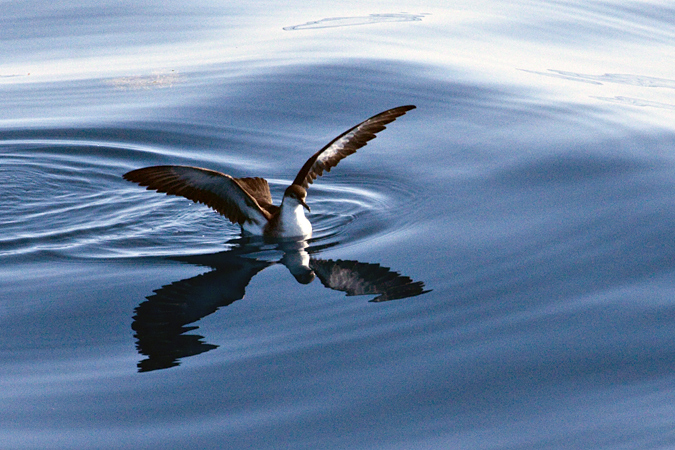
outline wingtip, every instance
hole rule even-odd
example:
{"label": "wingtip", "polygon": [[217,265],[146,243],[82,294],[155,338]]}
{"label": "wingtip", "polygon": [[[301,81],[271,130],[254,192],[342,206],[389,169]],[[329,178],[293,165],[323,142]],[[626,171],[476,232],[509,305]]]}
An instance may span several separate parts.
{"label": "wingtip", "polygon": [[127,172],[122,175],[122,178],[127,181],[132,182],[136,182],[136,180],[134,178],[135,172],[137,172],[137,170],[134,170]]}
{"label": "wingtip", "polygon": [[384,114],[390,113],[388,114],[393,114],[397,117],[399,117],[414,109],[416,109],[416,105],[404,105],[402,106],[396,107],[386,111],[385,110]]}
{"label": "wingtip", "polygon": [[392,109],[392,111],[403,111],[404,113],[417,108],[416,107],[415,105],[404,105]]}
{"label": "wingtip", "polygon": [[139,175],[141,175],[146,172],[147,172],[148,167],[144,167],[146,168],[141,168],[132,170],[127,172],[122,175],[122,178],[128,181],[137,183],[143,180],[139,179]]}

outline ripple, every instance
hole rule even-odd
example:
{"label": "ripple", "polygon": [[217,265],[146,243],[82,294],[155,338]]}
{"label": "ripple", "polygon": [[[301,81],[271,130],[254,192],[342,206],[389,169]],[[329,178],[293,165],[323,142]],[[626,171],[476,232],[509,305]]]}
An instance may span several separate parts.
{"label": "ripple", "polygon": [[[4,207],[0,215],[0,222],[6,231],[0,239],[0,255],[11,255],[42,251],[69,252],[82,246],[97,245],[106,240],[118,238],[125,227],[123,200],[115,187],[117,175],[123,168],[118,159],[121,149],[84,143],[73,144],[36,142],[24,142],[19,143],[5,142],[0,145],[0,180],[6,192],[3,199]],[[99,157],[103,153],[109,153],[108,157]]]}
{"label": "ripple", "polygon": [[[43,252],[69,257],[90,258],[108,258],[192,254],[222,250],[224,243],[240,234],[239,228],[206,207],[179,197],[161,195],[143,190],[123,180],[120,176],[131,168],[139,166],[139,156],[161,153],[161,149],[129,145],[94,142],[41,139],[7,141],[0,143],[0,180],[6,191],[0,221],[6,233],[0,238],[0,256],[28,255]],[[361,179],[356,184],[347,179],[331,177],[311,186],[309,200],[313,209],[310,218],[314,226],[313,244],[324,246],[339,243],[352,243],[375,238],[400,225],[396,218],[405,217],[409,188],[400,182],[382,177]],[[273,196],[279,202],[288,180],[269,180]],[[190,164],[191,160],[171,154],[172,163]]]}
{"label": "ripple", "polygon": [[634,86],[654,88],[660,88],[675,89],[675,80],[666,78],[661,78],[635,74],[629,74],[607,73],[601,75],[580,73],[560,70],[549,69],[545,72],[532,70],[518,69],[524,72],[533,73],[539,75],[575,81],[592,84],[601,85],[604,83],[613,83]]}
{"label": "ripple", "polygon": [[638,98],[634,98],[622,96],[607,97],[596,96],[591,98],[593,98],[611,103],[615,103],[633,106],[642,107],[649,107],[670,110],[675,110],[675,104],[666,103],[647,100]]}
{"label": "ripple", "polygon": [[425,14],[395,13],[391,14],[371,14],[366,16],[340,17],[326,18],[297,25],[285,27],[282,29],[289,31],[342,27],[383,23],[400,22],[421,21]]}

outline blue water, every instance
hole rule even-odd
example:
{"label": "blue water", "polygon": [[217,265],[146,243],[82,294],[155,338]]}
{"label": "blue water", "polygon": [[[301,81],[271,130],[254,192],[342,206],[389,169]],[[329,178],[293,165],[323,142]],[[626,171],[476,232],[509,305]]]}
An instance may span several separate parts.
{"label": "blue water", "polygon": [[[675,8],[664,2],[469,2],[413,4],[368,1],[353,5],[305,3],[231,5],[208,2],[36,2],[4,1],[0,32],[0,318],[0,447],[8,449],[279,448],[675,449],[675,89]],[[305,160],[339,133],[380,111],[409,103],[417,106],[309,188],[315,237],[296,246],[241,238],[238,228],[200,204],[147,191],[121,179],[126,171],[157,164],[197,165],[237,176],[265,176],[276,202]],[[356,291],[329,279],[335,269],[379,290]],[[310,257],[313,273],[292,273],[289,260]]]}

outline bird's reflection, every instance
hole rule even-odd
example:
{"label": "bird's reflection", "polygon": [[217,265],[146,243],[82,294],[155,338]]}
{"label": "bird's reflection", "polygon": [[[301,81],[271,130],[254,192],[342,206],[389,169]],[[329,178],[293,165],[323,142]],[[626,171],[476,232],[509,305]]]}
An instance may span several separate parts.
{"label": "bird's reflection", "polygon": [[309,247],[306,241],[296,241],[272,242],[263,238],[236,238],[228,243],[233,246],[230,250],[213,254],[170,258],[186,263],[209,267],[211,271],[194,277],[174,282],[158,289],[136,308],[132,325],[137,341],[137,350],[147,358],[138,363],[139,372],[143,372],[172,367],[179,364],[179,359],[209,351],[218,346],[205,343],[202,336],[187,333],[199,327],[190,324],[244,297],[246,287],[254,276],[267,267],[279,263],[285,265],[299,283],[307,284],[318,278],[325,287],[344,292],[349,296],[360,295],[373,295],[372,303],[411,297],[425,293],[423,282],[413,280],[380,265],[354,261],[318,259],[310,255],[319,251],[320,247]]}

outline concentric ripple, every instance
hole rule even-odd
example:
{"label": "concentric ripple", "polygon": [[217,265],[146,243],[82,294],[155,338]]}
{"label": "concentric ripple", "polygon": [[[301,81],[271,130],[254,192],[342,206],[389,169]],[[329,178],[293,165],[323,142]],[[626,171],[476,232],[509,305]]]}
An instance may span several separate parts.
{"label": "concentric ripple", "polygon": [[[29,257],[39,252],[71,257],[100,258],[190,254],[221,250],[225,242],[239,235],[239,228],[206,207],[178,197],[171,197],[144,190],[122,179],[121,175],[128,170],[144,165],[136,161],[147,159],[147,155],[161,153],[161,149],[122,144],[44,139],[40,140],[16,140],[0,143],[0,183],[3,187],[3,207],[0,213],[0,219],[4,232],[0,238],[0,255]],[[335,181],[325,177],[310,188],[311,217],[314,227],[313,242],[323,244],[352,242],[384,233],[395,224],[392,211],[399,210],[406,197],[402,184],[383,178],[359,180],[358,187],[341,179]],[[288,180],[270,180],[274,200],[279,202]],[[183,161],[171,155],[172,164],[195,164],[187,158]],[[233,173],[240,171],[235,167]]]}

